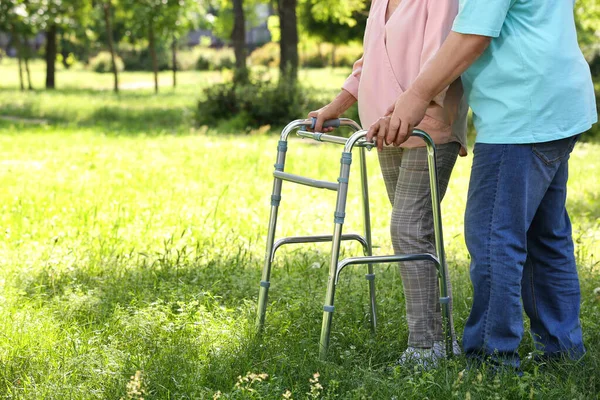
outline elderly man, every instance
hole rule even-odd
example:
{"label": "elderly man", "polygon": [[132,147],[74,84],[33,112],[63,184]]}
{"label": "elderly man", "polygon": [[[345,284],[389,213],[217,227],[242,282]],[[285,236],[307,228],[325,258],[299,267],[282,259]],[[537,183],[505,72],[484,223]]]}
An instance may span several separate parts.
{"label": "elderly man", "polygon": [[376,139],[379,145],[400,145],[421,121],[427,108],[436,95],[461,75],[466,95],[473,112],[477,133],[465,220],[465,237],[471,257],[471,279],[474,287],[473,306],[464,330],[463,344],[466,355],[472,360],[484,360],[494,364],[518,368],[520,364],[517,350],[523,335],[522,303],[531,323],[531,331],[538,350],[548,357],[563,356],[578,360],[585,352],[579,318],[580,294],[569,216],[565,207],[569,156],[580,134],[597,122],[594,90],[589,68],[578,46],[572,0],[461,0],[460,10],[450,34],[436,55],[390,109],[388,116],[381,118],[371,126],[367,137]]}

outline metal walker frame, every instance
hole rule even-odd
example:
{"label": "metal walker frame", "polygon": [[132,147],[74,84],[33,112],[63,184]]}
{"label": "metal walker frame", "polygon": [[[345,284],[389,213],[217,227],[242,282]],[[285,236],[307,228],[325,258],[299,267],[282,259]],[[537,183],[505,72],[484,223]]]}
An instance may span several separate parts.
{"label": "metal walker frame", "polygon": [[[368,272],[365,277],[369,284],[371,327],[375,332],[377,323],[374,264],[413,261],[431,261],[436,267],[440,284],[440,302],[444,324],[447,358],[452,356],[452,339],[450,329],[450,299],[448,292],[439,192],[437,174],[435,145],[426,131],[414,130],[411,136],[417,136],[425,141],[427,151],[434,226],[435,245],[437,256],[433,254],[417,254],[373,256],[367,179],[366,152],[376,145],[372,142],[367,142],[365,138],[367,132],[352,120],[344,118],[326,121],[323,127],[349,127],[354,133],[348,138],[316,132],[307,132],[305,127],[314,127],[315,119],[295,120],[284,128],[280,137],[274,173],[274,180],[271,198],[271,208],[265,258],[258,300],[257,327],[260,332],[264,325],[272,265],[276,251],[284,245],[307,243],[332,242],[331,258],[327,291],[323,308],[323,319],[320,340],[320,358],[325,359],[328,351],[334,307],[335,292],[341,271],[349,265],[367,264]],[[275,234],[283,180],[316,188],[332,190],[338,192],[334,220],[334,235],[302,236],[286,237],[275,242]],[[322,142],[344,145],[340,164],[340,173],[337,183],[309,178],[284,172],[289,135],[294,129],[300,138],[307,138]],[[354,234],[342,234],[345,216],[352,152],[355,147],[359,147],[364,223],[364,235]],[[365,255],[361,257],[352,257],[339,261],[341,241],[357,241],[362,245]]]}

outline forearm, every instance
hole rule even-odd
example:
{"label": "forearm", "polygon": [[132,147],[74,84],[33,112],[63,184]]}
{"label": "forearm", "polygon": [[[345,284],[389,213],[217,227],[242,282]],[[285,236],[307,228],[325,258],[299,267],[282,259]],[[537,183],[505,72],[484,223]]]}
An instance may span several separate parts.
{"label": "forearm", "polygon": [[347,111],[357,100],[351,93],[346,90],[342,89],[330,104],[337,112],[338,110],[340,115]]}
{"label": "forearm", "polygon": [[465,72],[483,53],[489,45],[491,38],[485,36],[460,34],[455,32],[451,32],[446,40],[439,50],[435,57],[428,63],[413,84],[409,89],[413,93],[426,102],[430,102],[441,92]]}

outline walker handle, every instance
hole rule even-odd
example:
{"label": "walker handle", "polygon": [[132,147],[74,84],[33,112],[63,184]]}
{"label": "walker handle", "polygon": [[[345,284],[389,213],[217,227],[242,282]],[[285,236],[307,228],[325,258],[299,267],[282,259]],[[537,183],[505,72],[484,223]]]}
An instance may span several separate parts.
{"label": "walker handle", "polygon": [[[339,128],[341,124],[341,123],[340,119],[332,119],[325,121],[323,124],[323,128]],[[312,122],[311,127],[309,128],[314,130],[317,120],[316,116],[311,118]]]}

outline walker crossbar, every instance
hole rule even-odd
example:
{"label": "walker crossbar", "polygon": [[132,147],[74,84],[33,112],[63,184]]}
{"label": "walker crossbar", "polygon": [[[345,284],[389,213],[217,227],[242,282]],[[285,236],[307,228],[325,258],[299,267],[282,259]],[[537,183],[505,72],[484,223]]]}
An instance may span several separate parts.
{"label": "walker crossbar", "polygon": [[313,179],[293,174],[282,172],[284,171],[274,171],[274,176],[285,181],[288,181],[304,185],[321,189],[326,189],[334,191],[338,191],[338,184],[333,182],[318,180]]}
{"label": "walker crossbar", "polygon": [[[281,239],[274,243],[274,244],[271,256],[271,262],[275,261],[274,260],[275,254],[278,249],[284,245],[291,244],[319,243],[330,242],[334,239],[332,235],[318,235],[314,236],[301,236],[289,237]],[[344,234],[341,238],[342,241],[355,241],[359,242],[362,246],[366,255],[368,251],[368,244],[366,240],[363,236],[356,234]]]}
{"label": "walker crossbar", "polygon": [[[276,251],[285,244],[332,242],[328,284],[323,313],[323,319],[320,343],[320,355],[322,359],[326,357],[329,345],[336,287],[341,271],[348,265],[366,264],[368,268],[366,276],[369,285],[371,325],[375,332],[377,320],[373,265],[382,263],[416,261],[431,261],[437,269],[440,284],[440,303],[446,336],[446,352],[448,357],[452,356],[452,339],[450,329],[450,307],[443,240],[440,203],[434,143],[427,133],[415,129],[412,134],[424,140],[427,150],[434,228],[436,254],[413,254],[382,256],[372,256],[372,245],[365,148],[370,150],[376,144],[366,141],[366,132],[354,121],[347,119],[325,121],[322,127],[348,127],[355,132],[348,138],[341,137],[318,132],[308,132],[306,128],[314,129],[316,119],[295,120],[284,128],[280,137],[274,175],[273,191],[271,197],[271,209],[265,259],[260,286],[257,317],[257,327],[261,330],[264,325],[272,262]],[[337,197],[334,219],[334,235],[306,236],[295,236],[274,241],[283,181],[336,191]],[[337,183],[312,179],[284,172],[289,135],[294,129],[300,138],[307,138],[317,141],[343,145],[344,149],[340,162],[340,174]],[[356,234],[341,234],[345,219],[350,169],[352,162],[352,152],[355,147],[359,147],[363,207],[364,237]],[[339,260],[341,242],[346,240],[356,240],[363,246],[365,256]]]}

